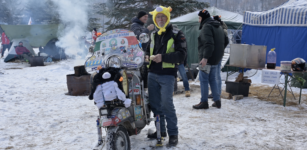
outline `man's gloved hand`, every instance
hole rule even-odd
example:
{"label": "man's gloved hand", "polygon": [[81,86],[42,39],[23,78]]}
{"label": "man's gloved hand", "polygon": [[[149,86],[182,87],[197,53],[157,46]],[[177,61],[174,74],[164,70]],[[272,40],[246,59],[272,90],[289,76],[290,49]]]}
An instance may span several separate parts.
{"label": "man's gloved hand", "polygon": [[124,102],[125,107],[127,108],[131,106],[131,99],[126,99]]}

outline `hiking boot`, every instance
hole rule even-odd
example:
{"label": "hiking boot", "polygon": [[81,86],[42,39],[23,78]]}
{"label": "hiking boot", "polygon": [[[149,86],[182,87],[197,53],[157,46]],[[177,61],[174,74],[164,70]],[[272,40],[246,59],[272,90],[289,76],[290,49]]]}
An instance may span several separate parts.
{"label": "hiking boot", "polygon": [[186,97],[190,97],[190,91],[185,91],[185,95]]}
{"label": "hiking boot", "polygon": [[193,108],[196,109],[208,109],[209,107],[208,102],[200,102],[199,104],[195,105],[193,105]]}
{"label": "hiking boot", "polygon": [[208,98],[213,98],[213,97],[212,93],[208,95]]}
{"label": "hiking boot", "polygon": [[[147,137],[152,139],[156,139],[157,137],[157,132],[153,132],[155,133],[150,134],[149,133]],[[161,132],[161,137],[166,137],[167,136],[166,132]]]}
{"label": "hiking boot", "polygon": [[169,146],[176,146],[178,143],[178,135],[170,135],[169,138]]}
{"label": "hiking boot", "polygon": [[213,107],[221,108],[221,101],[219,100],[217,101],[216,101],[212,104],[212,108]]}

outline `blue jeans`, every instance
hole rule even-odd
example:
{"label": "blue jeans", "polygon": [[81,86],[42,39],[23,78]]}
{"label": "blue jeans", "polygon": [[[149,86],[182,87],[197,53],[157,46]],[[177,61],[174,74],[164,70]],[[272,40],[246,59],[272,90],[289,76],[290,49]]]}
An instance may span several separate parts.
{"label": "blue jeans", "polygon": [[217,81],[218,87],[217,85],[218,89],[218,94],[221,95],[222,87],[221,71],[221,65],[222,59],[217,66],[217,70],[219,70],[215,73],[217,73],[216,78],[217,76]]}
{"label": "blue jeans", "polygon": [[149,72],[148,77],[148,86],[149,102],[152,110],[155,115],[157,114],[160,115],[161,120],[160,123],[161,128],[161,132],[166,132],[165,123],[165,119],[167,123],[167,127],[168,135],[178,135],[177,119],[176,112],[173,102],[173,96],[175,77],[171,75],[160,75],[153,73]]}
{"label": "blue jeans", "polygon": [[217,75],[220,70],[218,69],[218,65],[212,65],[210,71],[210,73],[208,74],[202,71],[199,71],[199,77],[201,89],[201,102],[208,102],[208,97],[209,87],[208,89],[209,83],[211,88],[213,99],[213,101],[217,101],[220,100],[220,95],[218,90]]}
{"label": "blue jeans", "polygon": [[189,91],[190,90],[189,85],[188,79],[186,73],[185,69],[183,64],[179,64],[181,65],[178,65],[178,70],[182,78],[184,87],[185,89],[185,91]]}
{"label": "blue jeans", "polygon": [[221,95],[222,87],[222,86],[221,71],[220,73],[221,69],[221,65],[222,59],[217,66],[218,68],[216,69],[220,70],[215,73],[217,73],[216,78],[217,76],[216,80],[217,78],[218,91],[219,95]]}

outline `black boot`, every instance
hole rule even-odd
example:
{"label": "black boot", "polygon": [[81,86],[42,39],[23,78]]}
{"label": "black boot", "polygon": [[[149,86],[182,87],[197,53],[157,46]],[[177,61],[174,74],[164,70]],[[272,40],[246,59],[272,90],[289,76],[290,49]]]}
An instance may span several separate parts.
{"label": "black boot", "polygon": [[176,146],[178,143],[178,135],[170,135],[169,138],[169,146]]}
{"label": "black boot", "polygon": [[208,95],[208,98],[213,98],[213,97],[212,93]]}
{"label": "black boot", "polygon": [[195,105],[193,105],[193,108],[196,109],[208,109],[209,107],[208,102],[200,102],[199,104]]}
{"label": "black boot", "polygon": [[[157,132],[153,132],[155,133],[150,134],[149,133],[147,137],[149,138],[156,139],[157,137]],[[167,136],[166,132],[161,132],[161,137],[166,137]]]}
{"label": "black boot", "polygon": [[213,107],[221,108],[221,101],[219,100],[217,101],[216,101],[212,104],[212,108]]}

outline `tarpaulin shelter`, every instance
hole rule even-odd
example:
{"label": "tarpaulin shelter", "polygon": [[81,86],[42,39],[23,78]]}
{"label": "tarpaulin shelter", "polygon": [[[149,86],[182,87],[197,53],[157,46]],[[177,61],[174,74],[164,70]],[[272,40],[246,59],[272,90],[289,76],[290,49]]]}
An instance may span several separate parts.
{"label": "tarpaulin shelter", "polygon": [[23,41],[21,42],[23,42],[23,46],[27,48],[32,54],[34,57],[35,53],[32,46],[30,44],[27,40],[23,39],[14,39],[10,42],[12,42],[12,46],[10,47],[9,52],[5,59],[4,58],[4,62],[9,62],[7,61],[14,60],[16,57],[17,59],[17,53],[16,55],[15,47],[19,45],[19,42]]}
{"label": "tarpaulin shelter", "polygon": [[267,52],[272,48],[276,48],[275,50],[277,54],[276,65],[279,66],[281,61],[290,61],[297,57],[300,57],[306,60],[307,58],[307,42],[306,44],[307,36],[307,0],[290,0],[282,5],[273,9],[267,11],[259,12],[245,12],[242,39],[242,43],[260,45],[267,45]]}
{"label": "tarpaulin shelter", "polygon": [[[200,24],[198,21],[198,15],[199,11],[196,11],[191,13],[175,18],[170,21],[171,23],[177,25],[179,29],[183,32],[185,36],[187,41],[188,50],[188,64],[194,63],[198,63],[198,38],[200,30],[199,29]],[[219,15],[221,16],[221,20],[225,22],[225,23],[228,27],[228,29],[240,29],[241,26],[243,22],[243,16],[239,14],[214,7],[210,7],[205,10],[209,11],[210,15],[212,16]]]}
{"label": "tarpaulin shelter", "polygon": [[[11,41],[15,40],[15,43],[20,41],[23,40],[27,41],[31,47],[31,49],[36,47],[45,46],[49,41],[58,37],[59,30],[63,30],[63,25],[56,24],[52,24],[50,25],[0,25],[1,27],[5,32],[7,36]],[[7,62],[16,57],[16,53],[14,54],[15,48],[12,46],[9,52],[9,54],[5,59],[4,61]]]}

